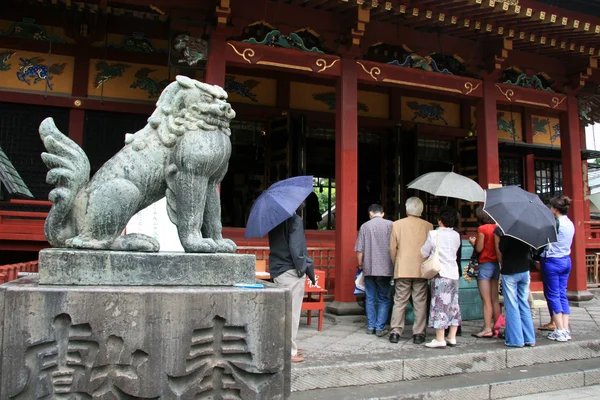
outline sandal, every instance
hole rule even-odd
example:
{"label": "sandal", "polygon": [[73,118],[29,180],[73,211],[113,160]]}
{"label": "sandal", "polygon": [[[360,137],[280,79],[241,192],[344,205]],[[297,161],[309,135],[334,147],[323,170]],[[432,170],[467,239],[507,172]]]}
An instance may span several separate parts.
{"label": "sandal", "polygon": [[539,327],[538,330],[543,331],[552,331],[556,330],[556,325],[552,322],[550,322],[545,325]]}
{"label": "sandal", "polygon": [[492,331],[483,331],[481,332],[476,334],[472,334],[473,337],[480,338],[493,338],[494,336],[494,332]]}

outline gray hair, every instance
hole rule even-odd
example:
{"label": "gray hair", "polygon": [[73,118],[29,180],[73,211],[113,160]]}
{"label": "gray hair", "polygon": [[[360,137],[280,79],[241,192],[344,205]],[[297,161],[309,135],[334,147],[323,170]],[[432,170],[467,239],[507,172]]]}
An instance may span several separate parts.
{"label": "gray hair", "polygon": [[406,212],[407,214],[413,216],[420,217],[423,211],[424,206],[422,200],[418,197],[411,197],[405,202]]}

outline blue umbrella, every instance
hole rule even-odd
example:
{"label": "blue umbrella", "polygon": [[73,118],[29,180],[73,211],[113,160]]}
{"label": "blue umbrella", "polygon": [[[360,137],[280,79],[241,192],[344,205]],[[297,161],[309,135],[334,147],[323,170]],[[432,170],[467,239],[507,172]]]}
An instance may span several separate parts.
{"label": "blue umbrella", "polygon": [[270,231],[293,215],[301,204],[313,190],[313,176],[299,176],[277,182],[267,189],[259,196],[253,205],[249,216],[245,233],[245,238],[262,238]]}

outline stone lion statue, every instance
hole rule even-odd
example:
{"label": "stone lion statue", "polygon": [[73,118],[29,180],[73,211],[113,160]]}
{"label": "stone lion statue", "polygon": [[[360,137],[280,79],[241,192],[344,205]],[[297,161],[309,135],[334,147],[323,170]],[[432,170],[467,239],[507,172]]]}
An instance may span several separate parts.
{"label": "stone lion statue", "polygon": [[168,217],[177,227],[179,237],[185,251],[201,253],[220,252],[227,253],[236,251],[235,243],[222,237],[221,210],[218,186],[226,173],[231,152],[230,121],[237,115],[227,102],[227,94],[222,88],[202,83],[184,76],[177,76],[175,81],[165,88],[157,102],[157,107],[144,128],[134,134],[127,135],[124,147],[101,167],[90,180],[90,166],[87,156],[80,147],[57,129],[52,118],[47,118],[41,123],[39,131],[47,152],[42,153],[42,159],[48,167],[47,182],[55,186],[48,198],[54,203],[45,224],[45,234],[51,245],[57,247],[157,252],[160,244],[152,237],[141,234],[121,235],[129,219],[139,211],[166,196]]}

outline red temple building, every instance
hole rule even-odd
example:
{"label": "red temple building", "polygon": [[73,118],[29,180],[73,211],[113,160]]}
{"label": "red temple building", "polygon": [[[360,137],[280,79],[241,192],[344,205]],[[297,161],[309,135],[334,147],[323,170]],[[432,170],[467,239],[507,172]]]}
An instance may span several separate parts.
{"label": "red temple building", "polygon": [[[179,74],[225,87],[238,117],[232,127],[233,152],[229,172],[221,186],[225,235],[237,241],[243,251],[265,258],[267,240],[243,241],[243,230],[249,207],[259,191],[277,179],[306,174],[315,176],[315,191],[325,202],[323,229],[307,229],[309,246],[318,266],[328,270],[328,288],[339,313],[351,301],[356,267],[354,248],[358,225],[366,220],[368,204],[381,202],[390,218],[402,217],[406,197],[420,195],[426,206],[424,217],[433,220],[439,206],[447,201],[406,189],[407,183],[426,172],[452,170],[477,180],[485,189],[491,185],[518,185],[546,200],[562,192],[574,200],[569,215],[577,227],[572,255],[574,268],[568,285],[573,299],[586,300],[588,280],[598,282],[596,252],[600,252],[600,226],[590,221],[587,178],[589,158],[600,158],[600,154],[585,150],[585,126],[600,120],[598,57],[600,53],[600,0],[562,2],[525,0],[194,0],[83,0],[5,0],[0,25],[0,145],[3,155],[5,175],[0,204],[0,236],[1,264],[35,260],[40,249],[47,247],[42,226],[49,208],[46,169],[38,155],[44,150],[38,135],[39,122],[48,116],[88,153],[93,173],[123,146],[125,135],[143,128],[162,89]],[[467,235],[476,228],[473,204],[449,200],[461,213],[461,232]],[[539,275],[531,285],[540,290]]]}

